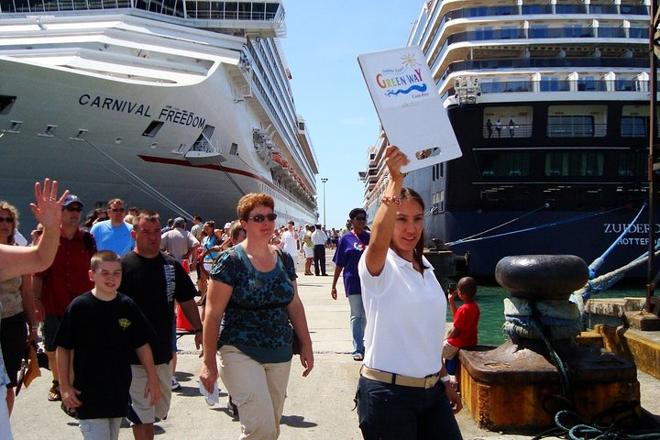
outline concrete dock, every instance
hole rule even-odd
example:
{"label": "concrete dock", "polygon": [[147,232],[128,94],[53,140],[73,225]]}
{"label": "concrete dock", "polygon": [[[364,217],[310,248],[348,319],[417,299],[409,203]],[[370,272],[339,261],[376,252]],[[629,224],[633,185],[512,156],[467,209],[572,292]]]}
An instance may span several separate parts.
{"label": "concrete dock", "polygon": [[[299,291],[304,304],[315,350],[315,368],[308,378],[301,377],[302,367],[295,356],[281,426],[281,439],[348,440],[362,438],[357,425],[357,416],[353,402],[360,363],[352,360],[348,302],[343,296],[334,302],[330,296],[331,277],[304,276],[299,270]],[[177,377],[183,388],[173,393],[171,410],[168,419],[156,425],[156,439],[237,439],[240,432],[240,425],[226,410],[226,392],[222,392],[219,406],[210,408],[199,394],[197,377],[201,361],[191,336],[183,336],[179,342]],[[58,402],[48,402],[46,398],[51,379],[49,370],[42,370],[42,376],[18,396],[11,420],[14,435],[17,440],[56,440],[81,438],[77,422],[63,413]],[[641,372],[638,376],[641,384],[642,406],[650,413],[660,417],[660,381]],[[505,435],[478,429],[467,411],[463,410],[457,417],[465,439],[522,439],[530,436]],[[120,440],[133,439],[130,428],[121,429]]]}

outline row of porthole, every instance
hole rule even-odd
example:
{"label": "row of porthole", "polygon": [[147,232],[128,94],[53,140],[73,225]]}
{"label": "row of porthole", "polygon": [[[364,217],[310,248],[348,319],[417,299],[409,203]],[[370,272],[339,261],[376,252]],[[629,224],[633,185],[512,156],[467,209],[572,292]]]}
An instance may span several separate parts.
{"label": "row of porthole", "polygon": [[[4,133],[20,134],[23,121],[17,121],[11,120],[9,129],[3,130],[3,134]],[[53,124],[48,124],[43,132],[37,134],[38,136],[43,137],[55,137],[55,131],[58,126]],[[83,141],[85,136],[89,131],[85,129],[79,129],[77,133],[74,137],[70,137],[69,140]],[[123,142],[123,137],[118,137],[114,139],[114,143],[118,145]],[[158,143],[154,142],[149,146],[153,149],[158,148]]]}

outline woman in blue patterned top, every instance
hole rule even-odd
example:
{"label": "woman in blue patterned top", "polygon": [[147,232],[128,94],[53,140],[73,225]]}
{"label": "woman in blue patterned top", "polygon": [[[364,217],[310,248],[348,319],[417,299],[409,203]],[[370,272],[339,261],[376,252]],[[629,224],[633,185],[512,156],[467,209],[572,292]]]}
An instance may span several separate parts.
{"label": "woman in blue patterned top", "polygon": [[[222,254],[210,273],[203,332],[204,360],[200,376],[203,385],[211,393],[218,376],[215,352],[220,351],[220,375],[238,409],[242,432],[241,439],[276,439],[279,435],[279,423],[282,413],[291,364],[294,330],[300,342],[300,359],[304,369],[303,376],[307,376],[313,368],[313,352],[303,306],[297,292],[295,267],[289,255],[268,244],[274,230],[275,215],[273,199],[269,195],[252,193],[240,198],[237,208],[238,217],[247,234],[247,239]],[[218,325],[222,317],[221,332]]]}

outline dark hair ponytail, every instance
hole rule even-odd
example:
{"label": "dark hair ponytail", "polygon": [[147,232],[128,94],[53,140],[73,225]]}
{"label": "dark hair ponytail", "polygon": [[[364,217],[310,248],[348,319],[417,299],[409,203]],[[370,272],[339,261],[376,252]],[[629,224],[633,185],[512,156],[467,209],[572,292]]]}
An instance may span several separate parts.
{"label": "dark hair ponytail", "polygon": [[[419,266],[423,270],[428,268],[423,262],[424,238],[424,231],[422,230],[420,237],[413,251],[413,259]],[[399,196],[401,200],[412,200],[418,203],[421,207],[423,212],[425,212],[425,206],[422,198],[419,193],[410,188],[404,187],[401,191]]]}

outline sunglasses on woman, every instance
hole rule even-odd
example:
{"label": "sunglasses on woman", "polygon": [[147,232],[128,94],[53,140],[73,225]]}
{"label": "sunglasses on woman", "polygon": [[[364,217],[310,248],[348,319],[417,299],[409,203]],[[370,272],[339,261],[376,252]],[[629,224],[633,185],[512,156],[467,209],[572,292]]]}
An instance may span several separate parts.
{"label": "sunglasses on woman", "polygon": [[14,219],[11,217],[0,217],[0,223],[6,223],[10,224],[14,222]]}
{"label": "sunglasses on woman", "polygon": [[248,220],[252,220],[256,223],[262,223],[267,220],[270,222],[274,222],[277,218],[277,214],[273,213],[270,213],[266,215],[261,214],[257,214],[248,218]]}

